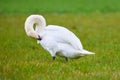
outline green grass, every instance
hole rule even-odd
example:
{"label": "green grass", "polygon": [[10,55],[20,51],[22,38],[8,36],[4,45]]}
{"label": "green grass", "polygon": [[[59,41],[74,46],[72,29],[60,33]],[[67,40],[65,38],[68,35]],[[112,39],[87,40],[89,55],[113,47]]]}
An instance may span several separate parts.
{"label": "green grass", "polygon": [[43,14],[47,20],[47,24],[55,24],[64,26],[72,31],[80,38],[85,49],[92,51],[96,53],[95,55],[87,56],[83,57],[79,59],[69,59],[68,63],[63,59],[65,58],[57,57],[55,61],[52,61],[51,58],[50,54],[46,51],[39,45],[37,45],[36,40],[30,38],[25,34],[24,27],[24,22],[28,15],[26,14],[8,14],[10,15],[5,14],[1,14],[0,17],[0,48],[0,80],[119,80],[120,78],[120,63],[119,65],[120,57],[120,46],[119,42],[120,38],[119,34],[120,26],[119,20],[120,22],[120,13],[109,13],[103,14],[99,13],[83,14],[52,14],[54,13],[50,14],[44,13],[46,14]]}
{"label": "green grass", "polygon": [[45,12],[54,13],[52,12],[57,13],[70,13],[68,12],[73,13],[82,13],[86,12],[84,13],[97,12],[115,12],[120,11],[120,4],[119,6],[120,0],[10,0],[12,1],[6,0],[1,0],[0,3],[0,13],[26,13],[30,12],[28,13],[36,13],[41,12],[39,13],[43,12],[41,13]]}
{"label": "green grass", "polygon": [[[120,0],[58,0],[18,0],[10,0],[12,1],[5,0],[1,0],[0,3],[0,80],[120,80],[120,53],[119,55],[120,49],[120,36],[119,32],[120,28]],[[52,61],[51,56],[48,52],[44,50],[41,46],[37,44],[36,40],[29,38],[26,34],[24,30],[24,24],[25,20],[29,15],[34,13],[38,14],[42,14],[46,19],[48,24],[52,24],[64,26],[74,32],[80,39],[85,49],[92,51],[96,53],[95,55],[86,56],[79,59],[70,59],[67,63],[64,58],[58,57],[57,57],[55,61]]]}

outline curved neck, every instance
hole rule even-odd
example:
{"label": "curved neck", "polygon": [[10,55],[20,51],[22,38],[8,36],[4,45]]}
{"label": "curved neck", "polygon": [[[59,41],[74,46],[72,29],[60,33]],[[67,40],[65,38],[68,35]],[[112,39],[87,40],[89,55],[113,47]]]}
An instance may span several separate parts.
{"label": "curved neck", "polygon": [[[27,35],[33,38],[38,38],[38,33],[42,31],[45,27],[46,26],[46,22],[43,16],[39,15],[32,15],[28,17],[25,22],[25,30]],[[34,28],[34,23],[35,25],[35,31]]]}

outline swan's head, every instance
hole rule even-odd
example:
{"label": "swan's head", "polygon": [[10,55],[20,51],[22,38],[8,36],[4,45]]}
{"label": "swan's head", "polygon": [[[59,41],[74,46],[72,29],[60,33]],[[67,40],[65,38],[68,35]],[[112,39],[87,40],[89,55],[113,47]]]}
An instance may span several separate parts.
{"label": "swan's head", "polygon": [[[25,28],[26,34],[30,37],[38,39],[39,37],[38,38],[38,33],[42,31],[46,25],[46,22],[43,16],[39,15],[31,15],[26,19],[25,24]],[[34,31],[34,26],[36,23],[35,29]]]}

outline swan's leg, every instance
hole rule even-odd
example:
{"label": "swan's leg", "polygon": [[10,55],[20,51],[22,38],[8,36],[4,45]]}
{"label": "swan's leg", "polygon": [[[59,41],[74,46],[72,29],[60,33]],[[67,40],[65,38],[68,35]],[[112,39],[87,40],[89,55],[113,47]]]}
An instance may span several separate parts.
{"label": "swan's leg", "polygon": [[53,62],[54,61],[56,57],[55,56],[56,54],[57,53],[52,50],[48,49],[48,50],[50,53],[52,57]]}
{"label": "swan's leg", "polygon": [[65,57],[65,60],[68,61],[68,59],[69,58]]}
{"label": "swan's leg", "polygon": [[53,56],[52,58],[53,62],[55,60],[55,56]]}

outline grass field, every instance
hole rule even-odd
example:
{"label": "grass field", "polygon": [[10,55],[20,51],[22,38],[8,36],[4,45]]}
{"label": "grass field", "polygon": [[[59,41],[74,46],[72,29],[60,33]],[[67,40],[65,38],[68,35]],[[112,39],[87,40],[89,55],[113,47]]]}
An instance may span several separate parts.
{"label": "grass field", "polygon": [[99,0],[101,1],[97,0],[49,0],[51,1],[47,0],[33,0],[35,1],[29,0],[10,0],[12,1],[6,0],[1,0],[0,3],[0,13],[14,13],[12,12],[17,13],[36,13],[40,12],[41,14],[41,12],[54,13],[52,12],[57,13],[55,12],[60,13],[66,13],[64,12],[70,13],[68,12],[73,13],[81,13],[86,12],[84,13],[95,12],[115,12],[120,11],[120,7],[119,5],[120,1],[118,0]]}
{"label": "grass field", "polygon": [[[98,2],[96,0],[92,0],[91,2],[88,0],[85,1],[81,0],[82,1],[77,0],[69,2],[67,6],[66,5],[68,1],[66,0],[62,0],[58,2],[53,0],[50,1],[52,2],[48,2],[45,0],[41,0],[41,5],[32,6],[36,4],[34,3],[36,2],[28,1],[28,5],[25,5],[25,1],[24,0],[20,0],[22,4],[19,4],[20,2],[14,0],[10,1],[6,0],[0,2],[0,7],[1,5],[0,12],[0,80],[120,80],[120,45],[120,36],[119,32],[120,28],[120,14],[119,9],[120,11],[119,1],[117,0],[109,0],[109,2],[102,0]],[[42,14],[46,19],[47,20],[47,24],[55,24],[59,25],[64,26],[74,32],[80,39],[85,49],[95,52],[96,54],[94,55],[82,57],[79,59],[71,59],[67,62],[62,58],[61,57],[57,57],[55,61],[52,61],[51,56],[48,52],[44,50],[41,46],[36,43],[36,40],[32,39],[28,37],[27,36],[24,30],[24,22],[27,17],[33,13]],[[64,1],[64,6],[60,7],[63,3]],[[78,6],[80,2],[81,6]],[[105,6],[110,6],[106,8]],[[54,2],[55,6],[53,4]],[[86,4],[85,6],[83,5]],[[95,4],[94,6],[92,5]]]}

